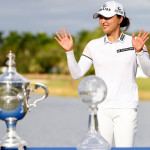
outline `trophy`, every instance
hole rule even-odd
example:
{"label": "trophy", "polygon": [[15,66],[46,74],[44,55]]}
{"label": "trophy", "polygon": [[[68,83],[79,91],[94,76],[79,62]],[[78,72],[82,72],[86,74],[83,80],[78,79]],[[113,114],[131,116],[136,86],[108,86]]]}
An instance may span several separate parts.
{"label": "trophy", "polygon": [[80,83],[78,87],[78,94],[82,101],[84,103],[88,105],[89,114],[88,131],[84,138],[83,139],[77,146],[77,150],[109,150],[110,148],[110,146],[106,140],[101,136],[99,131],[98,128],[98,124],[97,113],[98,109],[97,105],[102,102],[105,98],[107,93],[107,88],[105,82],[100,78],[96,76],[92,75],[85,77]]}
{"label": "trophy", "polygon": [[[24,147],[27,147],[27,143],[18,136],[16,132],[16,125],[17,121],[22,119],[26,114],[29,109],[33,106],[36,107],[37,102],[38,102],[45,99],[48,95],[48,88],[44,85],[40,83],[35,83],[35,88],[33,89],[30,88],[30,81],[19,74],[17,72],[15,66],[15,60],[14,62],[15,55],[10,51],[8,55],[6,56],[9,58],[6,64],[8,66],[6,72],[1,75],[0,78],[0,119],[6,122],[7,129],[7,133],[6,134],[0,142],[0,147],[3,148],[13,148],[24,149]],[[30,91],[35,91],[40,87],[45,91],[44,96],[36,100],[31,104],[29,104],[29,97]]]}

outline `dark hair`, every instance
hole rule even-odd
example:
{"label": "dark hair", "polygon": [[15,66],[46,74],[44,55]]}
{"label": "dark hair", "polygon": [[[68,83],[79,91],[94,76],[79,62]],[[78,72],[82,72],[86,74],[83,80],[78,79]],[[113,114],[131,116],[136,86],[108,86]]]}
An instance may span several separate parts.
{"label": "dark hair", "polygon": [[[126,27],[125,28],[124,30],[126,31],[129,27],[130,25],[130,21],[128,17],[127,19],[126,15],[123,19],[123,20],[120,25],[121,29],[122,28]],[[118,18],[121,18],[121,15],[117,15]]]}

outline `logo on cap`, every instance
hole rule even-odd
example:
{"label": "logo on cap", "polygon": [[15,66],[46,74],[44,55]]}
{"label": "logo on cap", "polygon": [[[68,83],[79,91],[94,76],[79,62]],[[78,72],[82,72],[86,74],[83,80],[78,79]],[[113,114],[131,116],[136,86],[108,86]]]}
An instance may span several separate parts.
{"label": "logo on cap", "polygon": [[111,11],[111,9],[107,7],[107,4],[104,4],[102,8],[101,7],[99,11],[106,10],[107,11]]}
{"label": "logo on cap", "polygon": [[118,8],[114,11],[117,13],[119,13],[123,15],[123,12],[120,7],[116,7]]}

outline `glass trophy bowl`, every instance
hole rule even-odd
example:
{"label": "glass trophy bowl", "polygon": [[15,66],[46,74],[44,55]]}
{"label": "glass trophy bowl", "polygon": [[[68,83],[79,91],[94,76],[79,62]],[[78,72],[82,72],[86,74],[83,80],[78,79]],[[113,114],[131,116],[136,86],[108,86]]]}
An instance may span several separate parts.
{"label": "glass trophy bowl", "polygon": [[92,75],[85,77],[80,83],[78,87],[78,94],[83,103],[87,104],[88,105],[89,115],[88,130],[85,136],[82,140],[77,146],[77,150],[109,150],[110,148],[110,146],[108,142],[101,136],[98,128],[98,124],[97,113],[98,109],[97,105],[101,103],[105,98],[107,94],[107,87],[104,81],[100,78],[96,76]]}

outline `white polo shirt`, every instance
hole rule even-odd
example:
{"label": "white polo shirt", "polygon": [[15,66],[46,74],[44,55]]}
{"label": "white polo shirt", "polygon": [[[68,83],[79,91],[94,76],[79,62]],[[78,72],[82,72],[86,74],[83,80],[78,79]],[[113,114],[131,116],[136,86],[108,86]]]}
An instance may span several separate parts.
{"label": "white polo shirt", "polygon": [[[71,71],[72,76],[77,76],[77,79],[78,78],[84,75],[90,67],[92,63],[96,71],[95,72],[96,76],[102,78],[105,82],[107,86],[107,95],[105,99],[99,106],[99,107],[110,108],[137,108],[138,104],[138,89],[137,85],[135,81],[138,63],[139,62],[137,58],[138,58],[132,45],[132,37],[128,35],[122,33],[118,40],[116,42],[112,43],[108,40],[107,36],[105,36],[101,38],[90,41],[85,48],[78,64],[78,65],[73,62],[73,58],[74,58],[73,52],[69,52],[67,53],[67,57],[70,73]],[[147,50],[145,46],[144,51],[145,54],[146,52],[148,56]],[[139,57],[143,58],[142,54],[140,54]]]}

